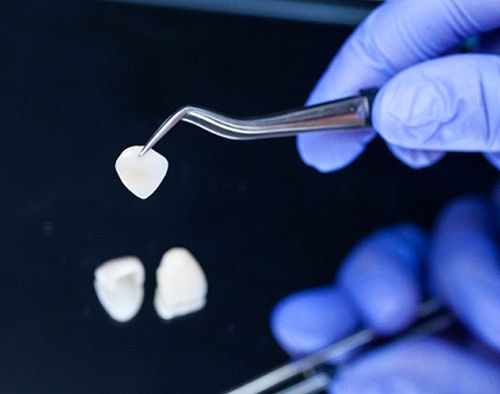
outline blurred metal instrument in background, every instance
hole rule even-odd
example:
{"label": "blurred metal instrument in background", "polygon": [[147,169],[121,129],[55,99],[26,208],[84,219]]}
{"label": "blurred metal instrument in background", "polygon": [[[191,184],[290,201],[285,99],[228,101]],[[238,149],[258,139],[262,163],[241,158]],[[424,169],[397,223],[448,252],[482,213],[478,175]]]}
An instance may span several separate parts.
{"label": "blurred metal instrument in background", "polygon": [[363,329],[305,357],[292,361],[268,372],[238,387],[228,391],[223,394],[259,394],[263,393],[288,394],[311,394],[323,392],[327,387],[336,370],[336,366],[357,355],[360,351],[369,349],[391,341],[431,335],[447,329],[453,325],[455,319],[436,301],[432,299],[421,304],[416,321],[411,327],[393,337],[381,338],[373,331],[369,329]]}

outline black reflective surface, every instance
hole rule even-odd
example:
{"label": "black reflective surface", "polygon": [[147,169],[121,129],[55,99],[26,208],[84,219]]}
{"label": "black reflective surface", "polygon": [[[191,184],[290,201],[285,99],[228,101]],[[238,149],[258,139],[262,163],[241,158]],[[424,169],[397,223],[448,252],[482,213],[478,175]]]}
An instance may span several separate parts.
{"label": "black reflective surface", "polygon": [[[241,143],[218,139],[188,125],[181,125],[157,147],[170,161],[169,174],[157,193],[147,201],[139,201],[123,188],[114,172],[114,160],[125,146],[143,143],[167,114],[184,104],[204,105],[233,115],[253,115],[294,107],[302,103],[316,79],[349,31],[332,27],[203,14],[103,3],[4,2],[1,6],[0,131],[2,137],[0,215],[0,390],[4,393],[125,393],[216,393],[287,359],[269,334],[268,317],[273,305],[283,296],[295,290],[331,281],[338,263],[355,241],[375,228],[401,220],[412,220],[428,227],[438,208],[456,194],[489,190],[497,172],[477,155],[451,155],[430,170],[412,171],[391,156],[380,141],[371,145],[367,153],[347,170],[324,176],[300,163],[292,139]],[[163,324],[152,309],[154,272],[164,250],[176,245],[187,246],[204,266],[210,285],[208,305],[201,313]],[[92,285],[94,268],[104,260],[126,254],[138,255],[147,266],[146,301],[137,318],[125,327],[113,323],[99,306]]]}

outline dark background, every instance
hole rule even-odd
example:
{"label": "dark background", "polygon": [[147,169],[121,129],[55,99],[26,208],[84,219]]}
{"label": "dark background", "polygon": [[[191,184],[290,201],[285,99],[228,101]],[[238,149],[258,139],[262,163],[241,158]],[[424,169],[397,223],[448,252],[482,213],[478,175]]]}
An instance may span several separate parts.
{"label": "dark background", "polygon": [[[122,186],[114,170],[114,160],[125,146],[144,143],[165,116],[184,104],[204,105],[234,115],[254,115],[300,105],[333,54],[350,31],[346,28],[197,13],[110,3],[20,2],[0,4],[0,118],[2,187],[0,197],[0,392],[5,393],[112,393],[216,393],[287,359],[271,337],[267,319],[275,302],[292,291],[332,281],[338,263],[357,240],[377,227],[407,219],[429,227],[436,212],[448,199],[465,192],[488,192],[497,174],[479,155],[450,155],[433,168],[414,172],[393,158],[380,141],[371,144],[366,154],[344,171],[324,176],[301,164],[292,139],[246,143],[223,140],[183,123],[156,148],[170,160],[170,171],[157,193],[145,202],[137,199]],[[164,251],[176,245],[188,247],[204,266],[210,287],[207,307],[200,313],[164,324],[152,309],[155,270]],[[128,254],[138,255],[147,267],[146,300],[137,318],[123,327],[111,321],[99,305],[92,286],[94,268],[107,259]]]}

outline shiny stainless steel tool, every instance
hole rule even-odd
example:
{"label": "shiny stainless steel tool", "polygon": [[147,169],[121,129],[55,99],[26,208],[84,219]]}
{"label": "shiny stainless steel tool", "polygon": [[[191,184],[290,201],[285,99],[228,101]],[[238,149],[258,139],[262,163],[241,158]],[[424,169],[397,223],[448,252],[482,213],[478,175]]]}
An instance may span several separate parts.
{"label": "shiny stainless steel tool", "polygon": [[[452,326],[455,320],[437,301],[431,299],[421,304],[416,320],[413,325],[403,332],[393,337],[382,339],[373,331],[369,329],[363,329],[328,346],[300,359],[295,360],[268,372],[238,387],[228,391],[223,394],[259,394],[263,393],[288,394],[313,394],[322,392],[326,389],[337,366],[348,358],[356,355],[362,350],[377,344],[379,340],[387,341],[431,335],[444,330]],[[321,370],[322,366],[327,368]]]}
{"label": "shiny stainless steel tool", "polygon": [[164,121],[151,137],[139,154],[140,157],[156,145],[175,125],[181,121],[193,124],[209,132],[221,137],[234,140],[251,140],[293,136],[298,134],[321,131],[340,132],[346,132],[350,130],[371,127],[371,108],[377,89],[369,89],[356,96],[333,101],[313,106],[295,109],[265,116],[243,119],[233,118],[202,108],[187,106],[180,109]]}

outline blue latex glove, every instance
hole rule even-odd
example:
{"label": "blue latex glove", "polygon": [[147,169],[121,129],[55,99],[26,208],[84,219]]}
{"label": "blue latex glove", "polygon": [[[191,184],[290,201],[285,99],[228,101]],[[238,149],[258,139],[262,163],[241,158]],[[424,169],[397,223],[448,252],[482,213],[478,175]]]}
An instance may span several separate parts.
{"label": "blue latex glove", "polygon": [[498,187],[491,202],[478,197],[464,197],[450,203],[439,215],[430,238],[419,228],[410,224],[402,224],[378,231],[357,245],[341,266],[336,283],[316,289],[306,290],[286,298],[277,305],[271,317],[271,328],[280,345],[292,356],[301,356],[325,346],[347,335],[360,326],[368,326],[382,334],[392,334],[410,325],[416,316],[418,305],[427,290],[449,307],[470,331],[468,338],[460,338],[460,344],[437,337],[415,340],[400,341],[366,354],[345,366],[333,380],[330,391],[336,393],[412,393],[479,393],[486,394],[500,393],[500,257],[495,237],[500,221],[500,187]]}
{"label": "blue latex glove", "polygon": [[[500,167],[500,56],[469,54],[438,57],[458,49],[466,38],[500,27],[500,6],[498,0],[392,0],[378,7],[350,37],[333,60],[313,91],[306,104],[313,104],[356,94],[363,88],[382,87],[373,105],[373,126],[387,142],[390,149],[398,158],[411,167],[420,168],[436,163],[447,151],[482,151],[495,167]],[[304,162],[323,172],[339,169],[347,165],[362,153],[366,145],[375,135],[374,130],[364,130],[356,133],[318,133],[299,136],[297,142],[298,150]],[[500,41],[491,39],[491,33],[484,50],[498,51]]]}

